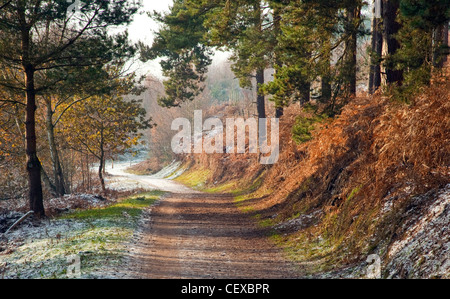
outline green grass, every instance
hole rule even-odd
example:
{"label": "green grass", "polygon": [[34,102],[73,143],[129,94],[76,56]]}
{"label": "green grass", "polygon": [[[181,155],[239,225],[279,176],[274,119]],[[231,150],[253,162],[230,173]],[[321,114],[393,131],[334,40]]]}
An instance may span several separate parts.
{"label": "green grass", "polygon": [[223,184],[219,184],[213,187],[202,190],[203,192],[210,193],[229,193],[234,194],[241,191],[237,188],[237,184],[239,184],[235,181],[231,181]]}
{"label": "green grass", "polygon": [[314,113],[311,117],[298,116],[295,123],[292,128],[292,136],[293,140],[300,144],[310,141],[313,137],[313,132],[317,125],[315,124],[322,123],[328,119],[328,115],[324,114],[318,114]]}
{"label": "green grass", "polygon": [[259,220],[258,223],[260,226],[264,228],[271,227],[277,223],[272,219],[265,219],[263,220]]}
{"label": "green grass", "polygon": [[160,191],[150,191],[152,192],[143,193],[126,199],[108,207],[103,208],[99,208],[87,210],[81,210],[73,212],[62,217],[64,219],[76,219],[80,220],[93,219],[101,219],[122,217],[125,213],[132,217],[137,217],[141,214],[144,209],[154,203],[164,192]]}
{"label": "green grass", "polygon": [[211,171],[209,169],[205,169],[201,168],[202,169],[192,169],[185,172],[174,180],[194,189],[200,189],[204,187],[206,183],[206,182],[211,175]]}
{"label": "green grass", "polygon": [[263,177],[265,172],[263,172],[246,188],[240,189],[231,194],[233,194],[235,203],[241,203],[247,200],[256,198],[264,196],[271,192],[271,190],[265,190],[261,191],[260,188],[263,182]]}
{"label": "green grass", "polygon": [[350,194],[347,198],[347,201],[351,201],[349,200],[353,199],[354,196],[359,193],[359,192],[363,186],[364,185],[359,185],[359,186],[353,189]]}
{"label": "green grass", "polygon": [[255,211],[255,208],[251,206],[244,206],[240,204],[237,204],[237,208],[243,213],[251,213]]}

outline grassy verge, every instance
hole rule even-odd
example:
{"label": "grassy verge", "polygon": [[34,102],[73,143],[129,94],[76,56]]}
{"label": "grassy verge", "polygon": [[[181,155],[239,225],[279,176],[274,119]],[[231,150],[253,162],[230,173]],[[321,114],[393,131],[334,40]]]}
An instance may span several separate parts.
{"label": "grassy verge", "polygon": [[234,193],[239,192],[238,183],[237,181],[231,181],[221,184],[219,184],[213,187],[204,189],[203,192],[214,194],[215,193]]}
{"label": "grassy verge", "polygon": [[126,245],[133,235],[138,226],[140,217],[145,208],[151,205],[164,194],[160,191],[152,191],[130,197],[108,207],[85,210],[75,211],[58,218],[50,220],[46,225],[31,229],[22,244],[15,249],[12,253],[0,255],[0,269],[3,264],[3,278],[25,278],[29,279],[42,278],[46,279],[57,278],[67,278],[67,269],[73,262],[69,261],[68,257],[75,255],[79,257],[80,261],[81,278],[101,278],[105,271],[120,266],[127,251]]}
{"label": "grassy verge", "polygon": [[178,177],[174,179],[174,180],[194,189],[199,190],[201,190],[205,188],[206,183],[208,179],[211,175],[211,171],[209,169],[199,168],[194,168],[196,169],[191,169],[185,172]]}
{"label": "grassy verge", "polygon": [[165,192],[159,191],[151,191],[149,192],[143,193],[128,198],[108,207],[104,208],[95,209],[87,210],[82,210],[71,213],[60,218],[63,219],[74,219],[87,221],[92,220],[115,220],[120,219],[124,216],[130,218],[134,220],[141,215],[142,211],[147,207],[154,203]]}

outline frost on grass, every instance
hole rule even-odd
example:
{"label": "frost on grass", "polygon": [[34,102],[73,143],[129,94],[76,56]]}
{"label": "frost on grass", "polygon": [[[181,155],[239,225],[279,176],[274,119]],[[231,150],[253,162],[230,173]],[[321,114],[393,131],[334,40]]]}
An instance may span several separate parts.
{"label": "frost on grass", "polygon": [[126,163],[118,163],[114,165],[114,168],[106,168],[109,175],[105,180],[107,183],[109,189],[119,191],[126,191],[139,189],[148,191],[157,190],[161,190],[174,193],[183,193],[193,191],[180,184],[173,181],[172,180],[182,174],[186,170],[182,167],[180,162],[174,162],[157,173],[152,175],[138,175],[127,173],[126,170],[130,165]]}
{"label": "frost on grass", "polygon": [[132,237],[138,225],[141,213],[136,211],[141,211],[155,199],[152,194],[149,198],[130,199],[130,201],[121,202],[103,209],[81,211],[63,218],[42,221],[38,222],[31,220],[26,221],[14,230],[6,235],[0,232],[0,278],[10,279],[19,278],[27,279],[46,278],[67,278],[68,267],[74,262],[67,258],[76,254],[80,259],[80,266],[81,274],[78,278],[103,278],[103,274],[119,267],[128,251],[127,243]]}
{"label": "frost on grass", "polygon": [[[413,223],[405,222],[405,232],[403,237],[392,244],[388,253],[392,259],[387,267],[389,269],[388,278],[407,277],[430,278],[436,277],[441,278],[448,278],[450,270],[450,236],[448,230],[450,222],[450,183],[442,190],[436,196],[436,200],[423,211],[419,212],[414,212],[414,207],[409,211],[411,222],[416,221]],[[417,202],[430,200],[430,196],[424,195],[416,199]]]}
{"label": "frost on grass", "polygon": [[66,278],[67,269],[69,265],[67,258],[72,255],[78,255],[81,260],[81,278],[90,278],[90,272],[97,271],[103,267],[118,265],[126,249],[124,243],[133,233],[133,226],[122,221],[100,220],[87,221],[83,220],[63,219],[65,220],[52,220],[36,227],[32,226],[22,227],[1,240],[0,265],[0,277],[7,279],[18,278],[32,279],[37,278]]}

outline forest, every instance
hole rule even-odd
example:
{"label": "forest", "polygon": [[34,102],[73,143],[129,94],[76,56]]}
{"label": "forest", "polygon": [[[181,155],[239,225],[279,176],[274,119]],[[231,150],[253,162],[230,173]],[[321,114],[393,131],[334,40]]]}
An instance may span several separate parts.
{"label": "forest", "polygon": [[[34,221],[57,217],[71,209],[53,209],[53,200],[88,194],[107,201],[145,191],[145,186],[121,193],[110,186],[115,177],[106,167],[145,155],[125,171],[134,176],[150,176],[177,161],[176,171],[165,177],[205,194],[226,194],[241,213],[269,231],[270,238],[296,263],[315,261],[303,274],[333,276],[337,269],[353,269],[338,272],[349,277],[361,269],[367,255],[375,253],[383,259],[384,277],[449,277],[448,248],[450,161],[449,42],[450,0],[266,0],[172,0],[165,11],[151,10],[143,12],[141,0],[95,0],[82,2],[59,0],[0,0],[0,216],[14,211],[33,212]],[[280,123],[280,159],[273,165],[261,165],[248,148],[251,140],[246,139],[247,153],[177,154],[170,148],[174,133],[172,121],[181,117],[191,120],[198,109],[207,117],[277,119]],[[127,28],[138,14],[144,14],[158,24],[158,28],[140,28],[155,34],[152,43],[131,40]],[[150,71],[138,72],[132,62],[158,62],[162,73],[161,78]],[[441,242],[432,249],[424,247],[428,237]],[[5,226],[2,233],[13,224],[4,220]]]}

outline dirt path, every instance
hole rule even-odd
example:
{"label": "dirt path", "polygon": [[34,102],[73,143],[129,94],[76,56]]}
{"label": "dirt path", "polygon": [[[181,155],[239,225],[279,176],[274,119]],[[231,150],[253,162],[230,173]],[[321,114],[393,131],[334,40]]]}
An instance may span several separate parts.
{"label": "dirt path", "polygon": [[238,211],[230,196],[213,195],[198,193],[170,194],[152,209],[149,223],[143,228],[142,235],[133,247],[127,269],[128,275],[134,278],[169,278],[173,279],[184,278],[248,279],[279,278],[296,278],[302,274],[289,262],[283,258],[280,249],[270,242],[264,230],[256,226],[248,216]]}

